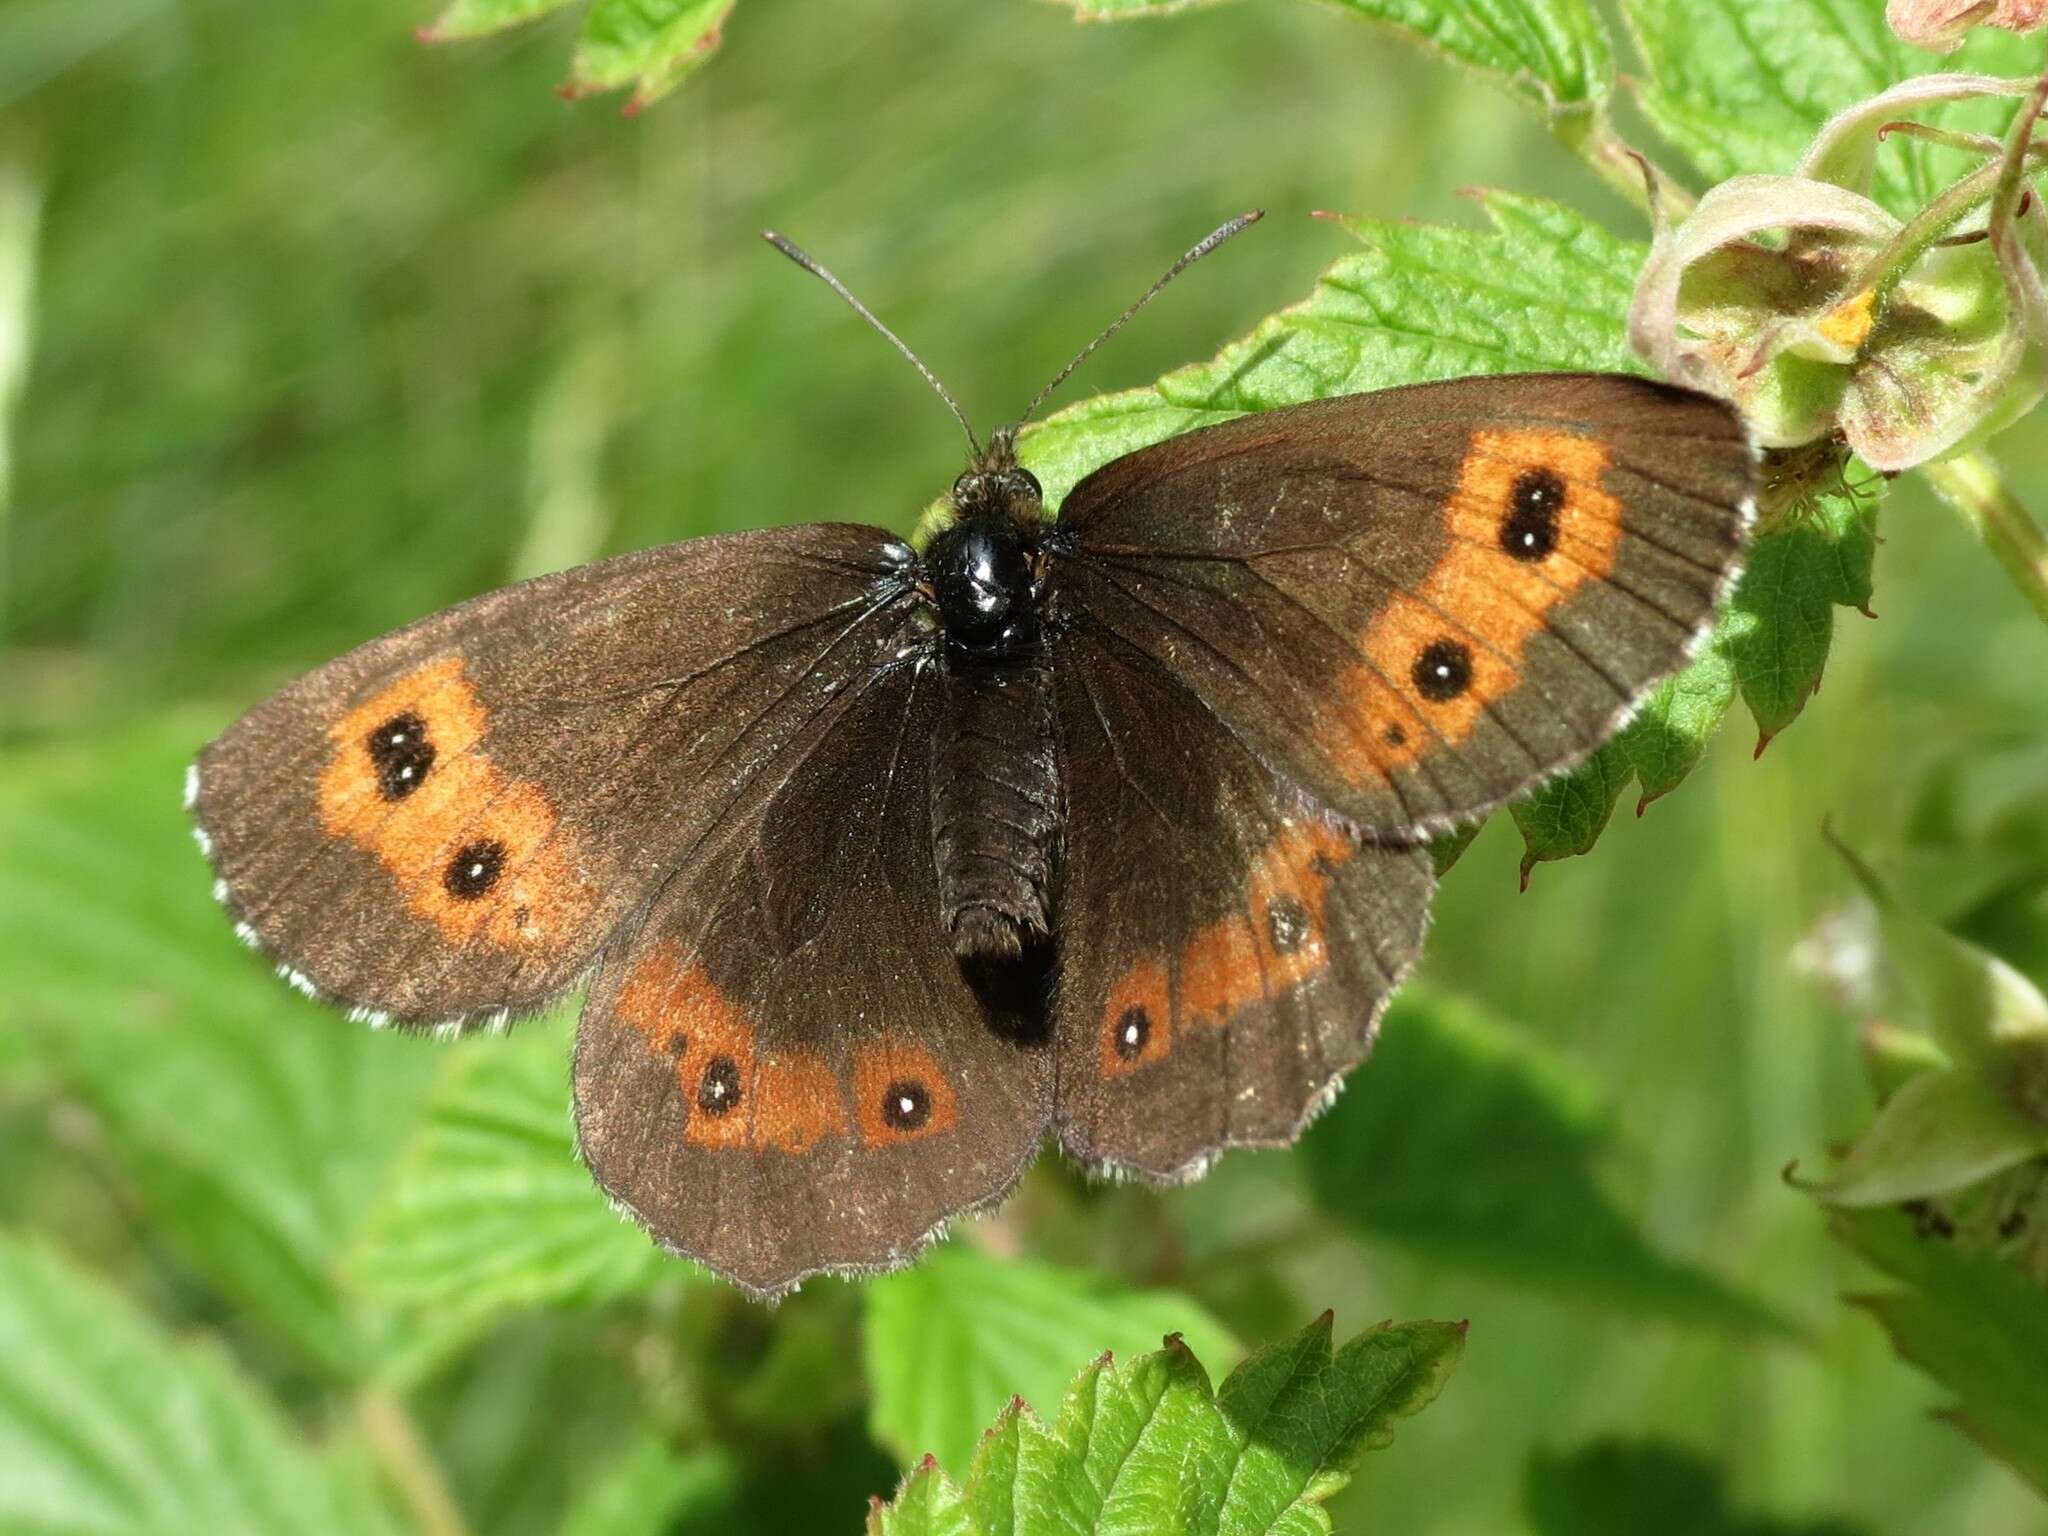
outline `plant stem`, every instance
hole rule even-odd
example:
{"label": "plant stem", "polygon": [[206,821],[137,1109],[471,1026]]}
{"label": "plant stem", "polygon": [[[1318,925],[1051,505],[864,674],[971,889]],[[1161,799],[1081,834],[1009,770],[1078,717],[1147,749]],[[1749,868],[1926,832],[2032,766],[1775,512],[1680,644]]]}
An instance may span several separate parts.
{"label": "plant stem", "polygon": [[[1549,122],[1553,135],[1632,205],[1650,215],[1654,227],[1681,222],[1695,204],[1693,196],[1617,133],[1604,110],[1594,108],[1553,114]],[[1656,208],[1650,206],[1649,184],[1656,188]]]}
{"label": "plant stem", "polygon": [[1975,528],[2007,574],[2044,622],[2048,622],[2048,536],[2006,487],[1992,461],[1979,450],[1924,467],[1924,472],[1939,494]]}
{"label": "plant stem", "polygon": [[469,1536],[467,1525],[439,1467],[401,1398],[384,1388],[366,1387],[355,1397],[356,1416],[378,1465],[400,1496],[419,1536]]}

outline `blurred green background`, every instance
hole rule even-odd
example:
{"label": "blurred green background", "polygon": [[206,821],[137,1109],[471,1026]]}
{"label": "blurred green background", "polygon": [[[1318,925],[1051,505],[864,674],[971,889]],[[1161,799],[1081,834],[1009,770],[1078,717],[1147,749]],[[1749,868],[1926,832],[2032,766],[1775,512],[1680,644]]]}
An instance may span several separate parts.
{"label": "blurred green background", "polygon": [[[297,672],[388,628],[521,574],[695,534],[831,516],[907,527],[959,467],[957,434],[911,370],[756,237],[768,225],[802,240],[919,350],[985,428],[1003,419],[1194,237],[1245,206],[1270,218],[1175,289],[1088,367],[1078,391],[1124,387],[1201,356],[1301,293],[1349,242],[1310,211],[1472,222],[1456,191],[1471,182],[1562,197],[1639,236],[1637,220],[1514,104],[1334,9],[1248,2],[1153,25],[1079,27],[1057,6],[1005,0],[956,7],[745,0],[719,55],[671,100],[627,122],[606,101],[558,102],[568,33],[557,25],[483,44],[422,48],[416,0],[11,0],[0,8],[0,298],[26,284],[0,334],[0,1225],[63,1251],[174,1335],[205,1340],[310,1439],[367,1465],[409,1521],[442,1490],[474,1532],[548,1532],[642,1440],[725,1448],[722,1528],[848,1529],[918,1451],[871,1427],[878,1345],[860,1287],[824,1283],[772,1313],[667,1273],[507,1301],[358,1307],[346,1258],[455,1062],[511,1051],[566,1080],[565,1034],[445,1048],[354,1032],[292,998],[217,920],[177,805],[181,761],[239,711]],[[1734,722],[1689,785],[1518,893],[1513,829],[1491,825],[1447,880],[1424,977],[1509,1022],[1487,1025],[1598,1100],[1599,1188],[1673,1264],[1697,1265],[1790,1325],[1775,1329],[1734,1303],[1645,1304],[1522,1264],[1510,1219],[1499,1250],[1471,1261],[1314,1219],[1299,1154],[1239,1155],[1186,1191],[1090,1190],[1050,1165],[976,1242],[1185,1297],[1146,1315],[1256,1345],[1333,1306],[1342,1335],[1383,1317],[1470,1317],[1467,1357],[1443,1399],[1368,1463],[1336,1508],[1340,1527],[1423,1535],[1524,1530],[1545,1468],[1603,1436],[1672,1444],[1712,1466],[1751,1529],[2001,1536],[2048,1528],[2021,1482],[1929,1413],[1942,1400],[1839,1295],[1865,1279],[1779,1170],[1852,1136],[1870,1117],[1850,1021],[1795,972],[1793,946],[1846,885],[1818,839],[1823,817],[1882,851],[1928,769],[2048,730],[2048,637],[1953,517],[1908,484],[1885,504],[1874,623],[1844,614],[1823,692],[1759,761]],[[177,1123],[214,1127],[259,1189],[212,1187],[151,1155]],[[2022,497],[2048,507],[2048,440],[2030,423],[2000,445]],[[1455,1191],[1490,1151],[1482,1113],[1421,1173]],[[235,1116],[248,1078],[298,1138],[274,1150]],[[1049,1345],[1069,1375],[1107,1343],[1081,1323]],[[976,1426],[1025,1385],[997,1374],[968,1393]],[[241,1200],[226,1238],[205,1213]]]}

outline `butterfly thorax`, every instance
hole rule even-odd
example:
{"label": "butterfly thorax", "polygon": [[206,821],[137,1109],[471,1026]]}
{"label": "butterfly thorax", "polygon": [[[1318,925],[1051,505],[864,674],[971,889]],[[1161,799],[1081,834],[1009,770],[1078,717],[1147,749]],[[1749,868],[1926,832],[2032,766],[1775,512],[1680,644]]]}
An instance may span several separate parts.
{"label": "butterfly thorax", "polygon": [[960,477],[953,490],[955,521],[934,537],[924,555],[929,589],[940,619],[946,698],[944,722],[933,743],[933,827],[942,916],[956,953],[967,958],[1010,958],[1036,947],[1050,931],[1059,787],[1041,621],[1044,519],[1038,481],[1015,463],[1000,435],[989,456]]}

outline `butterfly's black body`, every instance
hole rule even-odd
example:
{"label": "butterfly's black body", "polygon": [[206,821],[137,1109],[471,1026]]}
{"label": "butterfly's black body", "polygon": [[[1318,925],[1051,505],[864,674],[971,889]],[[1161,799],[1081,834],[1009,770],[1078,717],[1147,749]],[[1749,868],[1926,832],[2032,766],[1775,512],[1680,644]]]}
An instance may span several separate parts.
{"label": "butterfly's black body", "polygon": [[1053,532],[1036,478],[1015,464],[1010,438],[1003,434],[983,461],[957,480],[952,494],[955,520],[933,539],[924,562],[939,621],[938,662],[946,677],[942,724],[933,744],[933,845],[945,927],[962,959],[1009,959],[1043,944],[1052,931],[1061,794],[1055,744],[1045,599],[1044,545]]}

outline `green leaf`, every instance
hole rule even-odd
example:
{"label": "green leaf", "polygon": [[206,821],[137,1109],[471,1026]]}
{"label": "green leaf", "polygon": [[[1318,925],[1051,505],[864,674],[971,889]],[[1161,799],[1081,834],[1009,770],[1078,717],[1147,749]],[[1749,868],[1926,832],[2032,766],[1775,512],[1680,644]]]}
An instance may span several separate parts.
{"label": "green leaf", "polygon": [[739,1484],[739,1469],[725,1450],[701,1450],[683,1455],[653,1433],[645,1433],[573,1504],[559,1529],[559,1536],[663,1536],[694,1516],[725,1508]]}
{"label": "green leaf", "polygon": [[422,41],[434,42],[487,35],[529,22],[567,7],[574,0],[453,0],[430,25],[421,29],[419,35]]}
{"label": "green leaf", "polygon": [[963,1242],[937,1247],[915,1268],[875,1280],[868,1288],[864,1335],[872,1399],[871,1424],[876,1438],[906,1460],[931,1452],[949,1466],[965,1465],[983,1423],[1013,1397],[1049,1405],[1067,1380],[1073,1360],[1107,1351],[1134,1354],[1176,1332],[1203,1358],[1222,1361],[1239,1353],[1229,1333],[1196,1303],[1174,1293],[1122,1289],[1097,1276],[1038,1263],[1002,1260]]}
{"label": "green leaf", "polygon": [[1641,1314],[1744,1330],[1784,1330],[1771,1312],[1700,1269],[1668,1258],[1653,1249],[1600,1183],[1594,1163],[1609,1141],[1608,1115],[1595,1083],[1545,1054],[1475,1006],[1412,987],[1392,1005],[1369,1070],[1358,1073],[1301,1144],[1311,1189],[1321,1204],[1370,1237],[1396,1242],[1435,1262],[1584,1305],[1601,1303]]}
{"label": "green leaf", "polygon": [[[2004,75],[2032,73],[2037,67],[2029,44],[1982,28],[1962,52],[1942,60],[1902,43],[1888,30],[1882,5],[1819,0],[1722,0],[1708,7],[1682,0],[1623,0],[1623,9],[1648,71],[1636,94],[1653,125],[1715,183],[1745,173],[1793,171],[1807,145],[1831,115],[1902,80],[1937,68]],[[1964,162],[1936,147],[1900,138],[1878,156],[1874,196],[1901,216],[1927,201]],[[1989,130],[1998,120],[1995,112],[1947,110],[1930,119]]]}
{"label": "green leaf", "polygon": [[378,1200],[348,1261],[348,1274],[365,1293],[395,1307],[437,1309],[475,1324],[507,1312],[540,1306],[588,1305],[640,1293],[693,1272],[661,1253],[640,1229],[612,1210],[575,1153],[570,1111],[568,1020],[559,1018],[525,1024],[510,1038],[478,1038],[454,1048],[417,1139]]}
{"label": "green leaf", "polygon": [[1463,1324],[1381,1325],[1332,1352],[1328,1313],[1300,1334],[1247,1358],[1215,1394],[1196,1356],[1180,1338],[1123,1366],[1100,1358],[1072,1385],[1050,1430],[1023,1404],[1012,1404],[983,1438],[962,1490],[929,1457],[908,1476],[891,1505],[875,1509],[868,1528],[879,1536],[1005,1536],[1026,1532],[1214,1531],[1306,1536],[1332,1529],[1322,1503],[1343,1487],[1366,1452],[1390,1443],[1396,1423],[1433,1402],[1463,1350]]}
{"label": "green leaf", "polygon": [[30,1033],[62,1083],[96,1115],[122,1173],[182,1255],[326,1373],[357,1376],[390,1339],[384,1325],[337,1288],[335,1263],[422,1108],[438,1056],[429,1042],[375,1033],[298,997],[238,943],[209,893],[211,876],[191,842],[176,790],[191,753],[210,731],[196,719],[174,719],[70,750],[17,754],[0,775],[0,972],[9,978],[0,1031]]}
{"label": "green leaf", "polygon": [[1611,46],[1605,28],[1587,0],[1329,0],[1340,7],[1386,25],[1460,63],[1499,78],[1502,83],[1554,115],[1600,102],[1611,88],[1614,73]]}
{"label": "green leaf", "polygon": [[1831,1223],[1836,1236],[1901,1285],[1852,1300],[1876,1317],[1901,1355],[1956,1395],[1957,1402],[1945,1415],[2048,1495],[2048,1293],[1994,1256],[1961,1252],[1935,1237],[1919,1235],[1910,1220],[1894,1210],[1838,1212]]}
{"label": "green leaf", "polygon": [[1867,609],[1872,595],[1872,569],[1876,543],[1874,502],[1843,497],[1824,497],[1807,513],[1757,539],[1714,641],[1733,656],[1741,692],[1760,733],[1759,750],[1798,715],[1819,684],[1833,635],[1834,609],[1838,606]]}
{"label": "green leaf", "polygon": [[1554,369],[1644,371],[1628,348],[1623,328],[1633,282],[1647,247],[1619,239],[1577,211],[1545,200],[1487,191],[1478,197],[1491,229],[1360,221],[1344,225],[1366,249],[1341,258],[1322,275],[1309,299],[1269,317],[1210,361],[1169,373],[1152,387],[1093,397],[1026,430],[1019,447],[1054,507],[1082,476],[1110,460],[1181,432],[1248,413],[1334,395],[1472,374]]}
{"label": "green leaf", "polygon": [[[703,64],[718,47],[734,0],[591,0],[572,60],[571,77],[560,93],[570,98],[629,87],[634,90],[625,110],[630,117],[671,91],[683,78]],[[566,8],[572,0],[454,0],[419,34],[423,42],[436,42],[481,36],[515,27]]]}
{"label": "green leaf", "polygon": [[1855,1536],[1856,1528],[1837,1520],[1784,1519],[1739,1513],[1732,1505],[1722,1467],[1681,1446],[1606,1438],[1562,1454],[1537,1453],[1528,1465],[1523,1488],[1523,1509],[1534,1536],[1638,1536],[1653,1530],[1660,1536]]}
{"label": "green leaf", "polygon": [[568,94],[578,95],[633,86],[626,110],[629,116],[662,97],[708,59],[722,41],[722,28],[735,0],[593,0],[573,59]]}
{"label": "green leaf", "polygon": [[0,1529],[26,1536],[129,1536],[203,1533],[207,1536],[398,1536],[366,1477],[350,1463],[327,1464],[299,1440],[280,1415],[209,1349],[175,1345],[103,1282],[52,1251],[13,1235],[0,1234],[0,1359],[6,1362],[0,1400]]}
{"label": "green leaf", "polygon": [[1509,808],[1526,846],[1520,870],[1525,888],[1531,871],[1538,862],[1581,854],[1590,850],[1608,824],[1615,801],[1635,772],[1623,740],[1611,741],[1571,772],[1551,778]]}
{"label": "green leaf", "polygon": [[1893,1093],[1833,1176],[1811,1191],[1832,1204],[1851,1206],[1885,1205],[1953,1192],[2048,1152],[2048,1123],[2029,1118],[1974,1069],[1925,1070]]}

